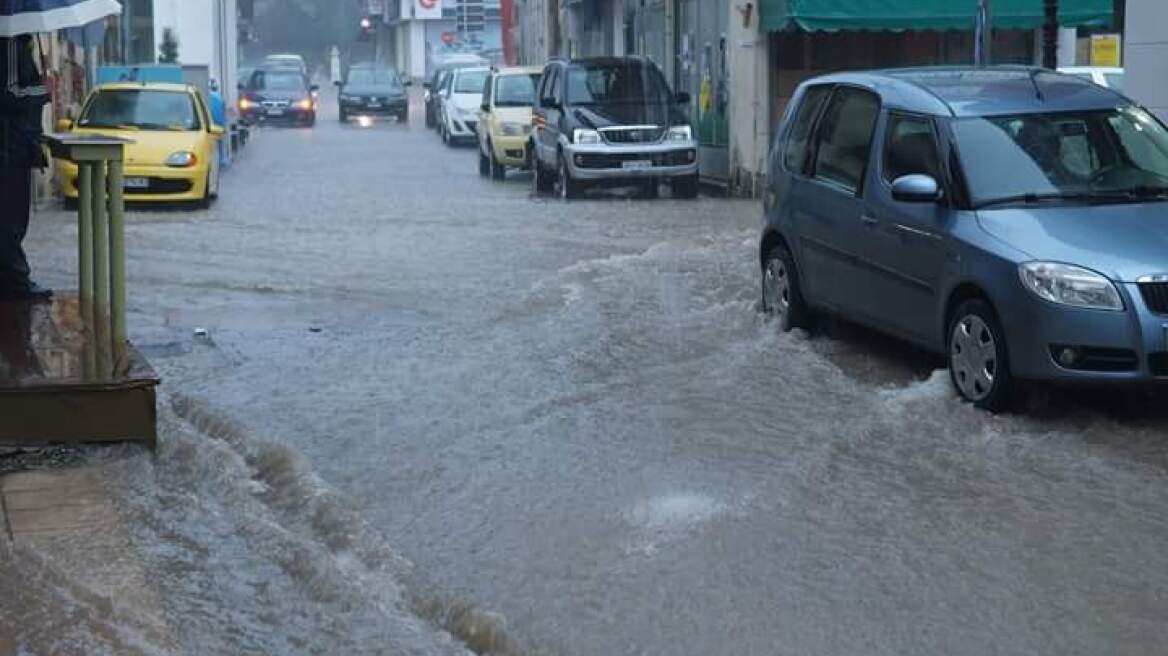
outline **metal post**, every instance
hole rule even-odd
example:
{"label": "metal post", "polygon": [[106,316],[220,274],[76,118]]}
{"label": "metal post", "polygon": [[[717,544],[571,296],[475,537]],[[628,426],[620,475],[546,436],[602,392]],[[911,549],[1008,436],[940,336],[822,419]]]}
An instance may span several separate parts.
{"label": "metal post", "polygon": [[125,351],[127,337],[126,330],[126,284],[124,232],[123,163],[119,160],[110,160],[109,165],[108,191],[110,280],[111,289],[110,308],[113,346],[115,362],[120,360]]}
{"label": "metal post", "polygon": [[93,188],[92,182],[93,164],[82,162],[79,166],[78,191],[79,270],[79,293],[81,305],[81,313],[87,329],[93,325],[94,268],[93,261]]}
{"label": "metal post", "polygon": [[94,281],[95,287],[93,337],[97,348],[100,375],[108,375],[110,336],[110,294],[109,237],[107,206],[107,190],[106,161],[98,161],[94,167],[93,192],[92,200],[93,208],[93,231]]}
{"label": "metal post", "polygon": [[1057,69],[1058,31],[1059,27],[1058,12],[1059,0],[1044,0],[1043,48],[1043,67],[1052,70]]}
{"label": "metal post", "polygon": [[992,0],[978,0],[975,41],[975,64],[979,66],[989,66],[992,62],[993,21],[992,14]]}

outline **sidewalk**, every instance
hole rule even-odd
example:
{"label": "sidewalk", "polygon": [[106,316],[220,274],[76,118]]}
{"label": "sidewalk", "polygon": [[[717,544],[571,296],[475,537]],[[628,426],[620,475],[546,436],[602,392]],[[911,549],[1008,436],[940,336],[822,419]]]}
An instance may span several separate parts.
{"label": "sidewalk", "polygon": [[[79,631],[102,637],[97,641],[120,653],[144,653],[151,650],[172,651],[175,646],[163,618],[160,595],[149,584],[125,526],[104,485],[100,466],[70,468],[0,474],[0,588],[6,591],[0,602],[0,616],[9,620],[0,625],[0,656],[16,653],[74,653],[78,646],[69,639]],[[133,625],[138,636],[113,628]]]}

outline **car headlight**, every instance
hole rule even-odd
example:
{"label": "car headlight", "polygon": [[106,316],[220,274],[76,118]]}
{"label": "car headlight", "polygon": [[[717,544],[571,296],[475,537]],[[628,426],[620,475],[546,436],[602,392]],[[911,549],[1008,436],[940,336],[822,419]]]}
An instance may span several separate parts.
{"label": "car headlight", "polygon": [[239,105],[241,110],[247,110],[255,108],[259,106],[259,103],[249,98],[240,98]]}
{"label": "car headlight", "polygon": [[581,145],[597,145],[601,143],[601,138],[600,134],[597,130],[589,129],[575,129],[573,133],[573,143]]}
{"label": "car headlight", "polygon": [[1077,266],[1054,262],[1029,262],[1019,265],[1019,274],[1024,286],[1040,298],[1058,304],[1090,309],[1121,311],[1124,307],[1122,300],[1114,284],[1104,276],[1096,272]]}
{"label": "car headlight", "polygon": [[178,151],[169,155],[164,162],[166,166],[178,168],[188,168],[197,164],[197,157],[194,153],[187,151]]}
{"label": "car headlight", "polygon": [[692,129],[689,125],[671,127],[668,132],[667,139],[669,141],[687,142],[693,139]]}
{"label": "car headlight", "polygon": [[313,102],[311,98],[305,98],[295,102],[294,106],[298,109],[303,110],[309,110],[313,109]]}
{"label": "car headlight", "polygon": [[522,136],[526,133],[526,129],[530,128],[530,124],[519,123],[515,122],[502,122],[500,125],[500,135],[509,137]]}

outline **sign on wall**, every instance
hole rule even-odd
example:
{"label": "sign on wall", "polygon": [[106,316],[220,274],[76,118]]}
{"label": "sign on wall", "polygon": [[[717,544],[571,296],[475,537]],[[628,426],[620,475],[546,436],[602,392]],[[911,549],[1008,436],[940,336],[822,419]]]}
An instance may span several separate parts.
{"label": "sign on wall", "polygon": [[414,0],[415,5],[414,10],[414,16],[418,19],[442,19],[442,0]]}
{"label": "sign on wall", "polygon": [[1100,34],[1091,36],[1091,63],[1093,66],[1116,67],[1120,66],[1120,35],[1116,34]]}

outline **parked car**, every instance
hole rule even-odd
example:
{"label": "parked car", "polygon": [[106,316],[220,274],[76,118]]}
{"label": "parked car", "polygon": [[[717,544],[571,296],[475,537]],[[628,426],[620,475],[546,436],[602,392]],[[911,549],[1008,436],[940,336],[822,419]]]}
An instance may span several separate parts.
{"label": "parked car", "polygon": [[337,82],[338,89],[339,117],[341,122],[347,122],[351,115],[364,115],[395,116],[400,123],[408,122],[409,102],[406,87],[395,70],[381,65],[371,64],[354,64],[350,69],[344,82]]}
{"label": "parked car", "polygon": [[534,127],[529,148],[536,193],[557,189],[564,199],[579,196],[588,185],[640,185],[643,195],[656,196],[661,182],[669,182],[675,197],[694,198],[698,192],[697,144],[691,124],[681,108],[691,102],[688,93],[673,93],[658,67],[648,59],[636,57],[554,60],[544,68],[533,114]]}
{"label": "parked car", "polygon": [[440,112],[441,91],[445,84],[447,78],[455,67],[451,66],[435,68],[431,76],[423,83],[424,89],[423,100],[425,108],[425,124],[428,129],[434,129],[438,127]]}
{"label": "parked car", "polygon": [[[206,207],[218,196],[220,175],[218,144],[225,130],[213,124],[209,108],[201,92],[190,84],[136,83],[104,84],[90,93],[83,105],[76,122],[66,120],[59,122],[58,131],[87,135],[115,136],[126,139],[123,187],[126,200],[157,202],[195,202]],[[66,201],[75,203],[78,198],[78,165],[68,161],[58,161],[61,189]]]}
{"label": "parked car", "polygon": [[448,146],[452,146],[459,142],[475,140],[478,117],[478,112],[481,106],[484,86],[491,69],[483,67],[454,68],[447,77],[440,91],[439,102],[439,134]]}
{"label": "parked car", "polygon": [[248,83],[243,86],[239,106],[241,116],[250,123],[288,123],[310,127],[316,124],[317,102],[313,94],[319,89],[314,85],[309,84],[307,78],[294,68],[265,66],[254,71]]}
{"label": "parked car", "polygon": [[1004,67],[915,69],[829,75],[804,82],[793,96],[772,152],[760,253],[764,308],[775,314],[783,330],[805,324],[812,309],[837,313],[947,356],[953,385],[964,399],[990,411],[1007,406],[1015,379],[1078,382],[1168,381],[1168,131],[1158,119],[1114,92],[1075,77],[1038,69]]}
{"label": "parked car", "polygon": [[1077,76],[1094,82],[1100,85],[1114,90],[1123,94],[1124,69],[1120,67],[1109,67],[1077,66],[1060,68],[1059,72]]}
{"label": "parked car", "polygon": [[507,168],[524,168],[528,167],[527,152],[527,143],[530,138],[532,113],[536,89],[539,84],[541,69],[529,67],[493,70],[486,83],[479,118],[479,170],[481,175],[488,175],[497,180],[504,179]]}

